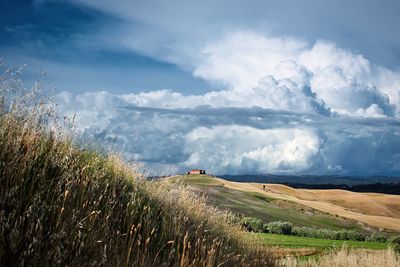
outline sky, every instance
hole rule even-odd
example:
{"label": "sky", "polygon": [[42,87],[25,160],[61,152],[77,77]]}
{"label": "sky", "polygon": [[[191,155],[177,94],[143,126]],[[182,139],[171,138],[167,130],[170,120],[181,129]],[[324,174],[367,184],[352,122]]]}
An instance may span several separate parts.
{"label": "sky", "polygon": [[76,136],[122,154],[128,161],[142,162],[151,174],[167,175],[184,172],[192,168],[202,168],[211,173],[218,174],[357,175],[400,175],[400,31],[400,2],[396,0],[375,1],[367,0],[325,0],[236,1],[132,0],[5,0],[0,3],[0,56],[4,65],[15,67],[23,66],[25,87],[29,87],[46,72],[45,86],[54,88],[60,114],[75,117]]}

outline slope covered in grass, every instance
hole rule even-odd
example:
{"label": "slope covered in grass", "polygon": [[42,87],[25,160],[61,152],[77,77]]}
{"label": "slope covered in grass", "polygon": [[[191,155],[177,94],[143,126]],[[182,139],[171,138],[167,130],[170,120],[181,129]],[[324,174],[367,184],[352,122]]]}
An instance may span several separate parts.
{"label": "slope covered in grass", "polygon": [[265,222],[278,221],[291,221],[295,226],[304,227],[314,227],[335,230],[347,229],[352,230],[363,231],[362,226],[355,221],[347,220],[321,212],[312,209],[306,206],[285,200],[273,198],[256,191],[246,191],[236,190],[223,185],[229,181],[203,175],[190,175],[188,176],[176,176],[169,179],[173,182],[180,183],[198,188],[207,195],[208,200],[214,205],[221,209],[226,209],[245,216],[259,218]]}
{"label": "slope covered in grass", "polygon": [[251,244],[240,229],[233,223],[230,215],[221,212],[207,205],[204,198],[195,196],[192,192],[167,182],[151,182],[143,180],[132,168],[128,167],[116,158],[89,151],[82,151],[43,128],[27,120],[9,114],[0,116],[0,266],[26,265],[121,266],[273,266],[270,255],[265,249]]}
{"label": "slope covered in grass", "polygon": [[[327,216],[309,216],[304,220],[304,216],[300,215],[297,221],[307,221],[313,217],[319,217],[316,222],[319,228],[321,223],[326,225],[328,229],[339,229],[336,227],[351,229],[356,229],[361,227],[361,225],[357,225],[353,222],[358,222],[363,225],[370,227],[386,229],[388,231],[400,231],[400,220],[397,215],[393,215],[397,210],[397,214],[400,212],[398,203],[400,200],[400,196],[380,194],[358,193],[341,190],[319,190],[295,189],[284,185],[234,182],[215,177],[208,177],[209,181],[205,183],[205,177],[202,183],[194,182],[190,176],[179,176],[174,178],[177,182],[207,189],[218,198],[219,192],[233,194],[244,194],[249,193],[289,203],[294,203],[310,210],[332,215],[329,219]],[[362,200],[367,204],[360,205],[361,209],[356,209],[356,204],[350,204],[354,198],[356,203]],[[290,207],[287,220],[297,216]],[[260,217],[263,212],[258,208],[252,208],[258,215],[254,217]],[[267,214],[281,216],[279,210],[275,211],[271,210]],[[265,204],[261,206],[252,201],[254,204],[264,210],[271,205]],[[232,199],[236,202],[240,199],[237,197],[224,197],[221,199]],[[338,220],[335,216],[346,219],[346,223],[342,220]],[[368,212],[364,209],[369,205],[371,207]],[[245,212],[251,210],[244,208]],[[242,203],[236,203],[239,207]],[[245,206],[251,206],[249,202]],[[239,198],[243,200],[246,198]]]}

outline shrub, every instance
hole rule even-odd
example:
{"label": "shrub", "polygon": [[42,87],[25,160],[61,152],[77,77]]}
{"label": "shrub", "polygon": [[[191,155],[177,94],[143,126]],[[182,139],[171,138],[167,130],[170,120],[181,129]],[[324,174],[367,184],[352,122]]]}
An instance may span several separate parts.
{"label": "shrub", "polygon": [[351,231],[353,230],[348,230],[347,233],[347,240],[361,241],[365,241],[366,237],[365,235],[359,232]]}
{"label": "shrub", "polygon": [[365,241],[374,242],[386,242],[387,240],[387,238],[383,235],[379,233],[373,233],[365,239],[367,240]]}
{"label": "shrub", "polygon": [[271,222],[267,224],[267,228],[269,233],[275,234],[279,234],[290,235],[292,231],[293,225],[292,223],[288,222],[276,221],[278,222]]}
{"label": "shrub", "polygon": [[343,230],[337,231],[326,229],[321,229],[310,227],[293,227],[292,231],[292,235],[307,237],[319,238],[323,239],[342,240],[346,240],[363,241],[367,238],[364,234],[350,230]]}
{"label": "shrub", "polygon": [[317,229],[315,233],[316,237],[326,239],[334,239],[338,236],[337,235],[336,231],[331,230],[327,229]]}
{"label": "shrub", "polygon": [[388,241],[390,245],[396,252],[400,253],[400,236],[394,236],[390,238],[389,237]]}
{"label": "shrub", "polygon": [[261,220],[257,218],[249,217],[244,217],[241,222],[241,225],[247,230],[253,232],[262,232],[263,228],[263,224]]}
{"label": "shrub", "polygon": [[342,230],[340,231],[339,232],[339,236],[338,234],[339,240],[348,240],[348,232],[346,230]]}
{"label": "shrub", "polygon": [[292,230],[292,235],[307,237],[319,238],[328,239],[336,239],[337,237],[337,232],[332,230],[325,229],[321,229],[310,227],[294,227]]}

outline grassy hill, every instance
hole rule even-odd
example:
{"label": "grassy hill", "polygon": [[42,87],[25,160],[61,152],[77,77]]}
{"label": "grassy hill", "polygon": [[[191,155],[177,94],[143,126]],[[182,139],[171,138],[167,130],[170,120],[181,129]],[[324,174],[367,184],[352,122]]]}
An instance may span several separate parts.
{"label": "grassy hill", "polygon": [[275,265],[268,250],[251,242],[227,214],[219,211],[206,203],[204,199],[176,185],[166,182],[154,182],[146,181],[130,166],[125,165],[116,157],[103,155],[93,151],[84,151],[72,145],[68,140],[38,124],[38,120],[6,114],[0,116],[0,266],[30,265],[37,266],[57,265],[66,266],[202,266],[270,266]]}
{"label": "grassy hill", "polygon": [[356,193],[343,190],[317,190],[295,189],[283,185],[231,182],[220,178],[203,175],[184,175],[170,178],[172,182],[184,184],[205,192],[211,202],[221,208],[228,209],[247,216],[256,217],[268,222],[280,220],[292,222],[296,226],[311,226],[335,230],[342,229],[351,229],[361,231],[369,231],[380,228],[390,231],[400,231],[400,221],[398,217],[400,213],[400,196],[380,194]]}
{"label": "grassy hill", "polygon": [[[55,111],[38,86],[29,91],[22,89],[19,82],[15,85],[3,75],[0,80],[0,266],[226,266],[298,266],[317,267],[326,266],[385,267],[400,266],[400,259],[393,249],[381,250],[360,250],[359,248],[383,248],[387,244],[347,241],[353,249],[325,250],[314,258],[304,259],[296,256],[315,254],[321,248],[332,248],[341,245],[342,241],[245,232],[238,224],[238,218],[230,213],[224,212],[214,206],[241,214],[262,218],[266,221],[289,220],[300,226],[316,226],[331,229],[365,229],[355,219],[349,220],[352,215],[360,215],[363,211],[345,213],[346,209],[355,209],[344,203],[333,203],[334,199],[322,199],[317,192],[294,190],[288,187],[247,183],[236,183],[209,176],[179,176],[160,181],[146,181],[134,167],[126,165],[120,158],[81,148],[73,145],[73,137],[65,136],[55,116]],[[384,212],[396,212],[398,206],[392,205],[393,199],[382,198],[375,202],[385,207]],[[366,214],[363,219],[374,218],[376,210]],[[394,224],[389,220],[380,220],[384,223]],[[378,219],[386,218],[384,213]]]}
{"label": "grassy hill", "polygon": [[[289,257],[281,249],[316,247],[334,247],[342,241],[321,240],[261,234],[257,236],[245,232],[237,225],[237,217],[222,211],[215,206],[249,216],[260,217],[267,221],[280,220],[294,221],[300,226],[316,226],[332,229],[364,229],[356,220],[344,219],[334,213],[329,214],[323,210],[332,203],[310,199],[279,190],[270,185],[265,189],[259,184],[229,182],[218,178],[207,176],[180,176],[161,181],[147,181],[131,166],[126,165],[117,157],[75,147],[70,139],[60,134],[56,124],[51,132],[43,123],[48,120],[45,102],[39,101],[45,112],[29,109],[3,114],[0,109],[0,266],[18,266],[23,265],[46,266],[257,266],[330,266],[332,259],[341,259],[341,266],[395,266],[400,260],[391,250],[375,253],[341,250],[318,256],[318,261],[297,262],[297,258]],[[380,265],[368,265],[369,262],[380,262]],[[364,245],[354,243],[353,247],[359,247]],[[17,102],[12,101],[14,107],[18,107]],[[204,191],[209,198],[202,196]],[[318,203],[323,205],[315,208]]]}
{"label": "grassy hill", "polygon": [[[68,141],[28,121],[1,114],[0,122],[0,266],[31,265],[58,265],[81,266],[95,265],[118,266],[275,266],[275,257],[282,257],[279,263],[288,266],[329,266],[330,258],[341,259],[342,266],[371,266],[364,263],[382,260],[382,267],[398,263],[398,257],[389,250],[371,256],[368,252],[346,251],[342,250],[318,257],[318,261],[297,262],[296,258],[288,258],[277,249],[271,250],[270,246],[306,249],[310,247],[334,247],[343,241],[324,240],[261,234],[256,238],[240,230],[230,215],[222,212],[209,205],[204,197],[198,195],[176,184],[181,183],[197,188],[210,190],[210,200],[220,206],[243,212],[255,213],[262,212],[263,205],[269,209],[271,218],[298,218],[309,215],[312,223],[335,228],[346,227],[347,223],[323,214],[307,215],[303,206],[249,190],[238,190],[227,187],[223,180],[207,176],[174,177],[169,181],[145,181],[133,168],[122,163],[118,158],[76,148]],[[386,245],[351,242],[353,247],[380,246]],[[304,218],[298,222],[306,224],[310,222]],[[355,258],[358,265],[352,264]],[[259,246],[260,242],[268,247]]]}

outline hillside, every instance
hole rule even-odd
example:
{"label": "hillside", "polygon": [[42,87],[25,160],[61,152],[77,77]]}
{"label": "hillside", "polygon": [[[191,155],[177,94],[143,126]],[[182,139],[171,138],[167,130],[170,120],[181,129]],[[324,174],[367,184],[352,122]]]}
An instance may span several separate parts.
{"label": "hillside", "polygon": [[220,178],[207,176],[179,176],[171,178],[174,182],[187,184],[206,191],[210,198],[219,206],[232,209],[247,216],[254,216],[268,221],[275,220],[287,220],[299,225],[323,227],[333,229],[341,228],[356,229],[382,228],[391,231],[400,231],[400,196],[371,193],[358,193],[342,190],[321,190],[295,189],[288,186],[276,184],[246,183],[228,181]]}
{"label": "hillside", "polygon": [[0,116],[0,266],[19,266],[23,265],[42,266],[218,266],[226,265],[273,266],[274,262],[268,250],[251,242],[229,216],[208,205],[204,199],[181,187],[164,182],[153,182],[142,179],[132,166],[128,166],[116,157],[104,155],[94,151],[82,150],[72,145],[69,140],[39,125],[38,120],[6,114]]}
{"label": "hillside", "polygon": [[[329,204],[330,198],[318,200],[318,192],[304,192],[276,185],[250,184],[236,183],[205,175],[172,177],[163,181],[147,181],[131,166],[126,165],[117,157],[75,147],[70,140],[47,130],[33,121],[7,115],[0,115],[0,266],[17,266],[26,263],[34,265],[57,265],[80,266],[96,265],[115,266],[275,266],[276,257],[285,267],[285,261],[294,259],[285,255],[310,255],[319,250],[313,247],[332,248],[344,242],[262,234],[254,237],[242,231],[236,223],[237,218],[214,207],[210,204],[251,215],[266,216],[265,220],[287,219],[303,225],[326,227],[333,229],[348,229],[361,228],[360,224],[334,216],[300,203],[304,200]],[[353,248],[370,248],[385,249],[385,244],[361,242],[350,242]],[[369,254],[356,251],[348,254],[348,259],[355,256],[362,260],[369,259]],[[210,199],[203,197],[191,189],[206,191]],[[387,261],[399,262],[397,256],[390,254]],[[373,254],[379,259],[387,251]],[[319,266],[320,262],[311,262],[308,266]],[[332,254],[320,257],[321,262]],[[187,189],[178,184],[186,184]]]}
{"label": "hillside", "polygon": [[272,192],[284,195],[290,195],[303,200],[315,200],[329,203],[343,207],[356,212],[368,215],[374,215],[388,217],[400,218],[400,195],[391,195],[372,193],[357,193],[349,191],[332,189],[324,190],[293,189],[287,186],[270,184],[265,187]]}

